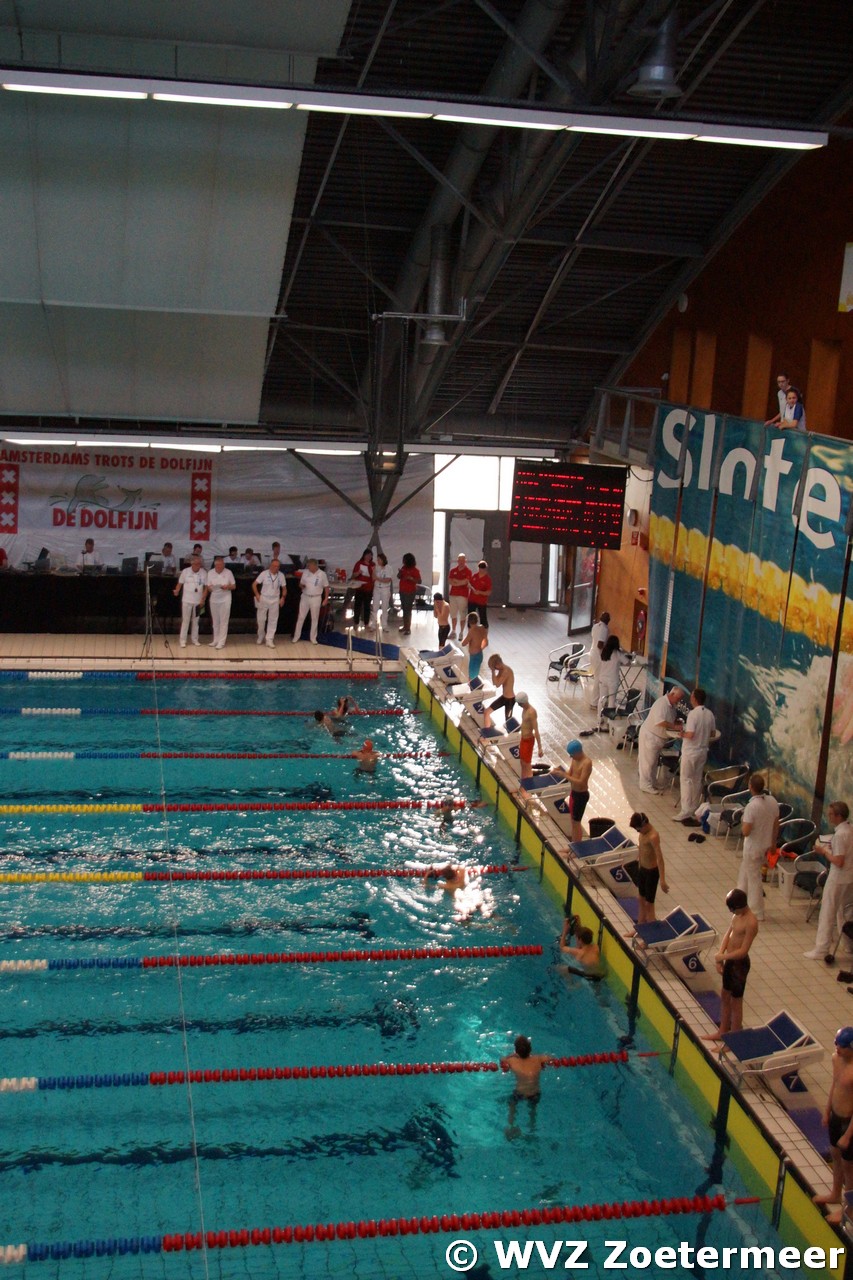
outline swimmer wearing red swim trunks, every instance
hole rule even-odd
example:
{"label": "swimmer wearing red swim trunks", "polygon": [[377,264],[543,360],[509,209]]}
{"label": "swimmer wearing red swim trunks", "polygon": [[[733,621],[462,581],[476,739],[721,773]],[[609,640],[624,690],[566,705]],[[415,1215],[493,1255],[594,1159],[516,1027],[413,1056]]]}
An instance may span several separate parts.
{"label": "swimmer wearing red swim trunks", "polygon": [[533,753],[535,742],[540,758],[543,753],[542,745],[538,725],[538,715],[536,711],[530,704],[528,694],[519,691],[516,696],[516,702],[522,709],[522,714],[519,749],[520,775],[522,779],[533,777],[532,765]]}

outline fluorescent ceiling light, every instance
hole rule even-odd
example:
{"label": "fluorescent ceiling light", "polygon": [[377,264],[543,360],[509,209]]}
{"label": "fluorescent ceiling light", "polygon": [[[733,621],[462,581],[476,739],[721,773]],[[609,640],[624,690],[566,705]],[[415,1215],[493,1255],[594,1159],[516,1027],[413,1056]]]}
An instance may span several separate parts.
{"label": "fluorescent ceiling light", "polygon": [[695,141],[722,144],[796,150],[805,150],[818,149],[826,145],[828,135],[821,133],[808,134],[804,132],[798,137],[796,131],[788,130],[748,129],[705,124],[697,127],[700,131],[695,134]]}
{"label": "fluorescent ceiling light", "polygon": [[243,445],[238,445],[226,444],[222,446],[223,452],[246,452],[289,451],[290,446],[270,443],[271,444]]}
{"label": "fluorescent ceiling light", "polygon": [[101,76],[81,73],[24,71],[0,67],[0,83],[9,90],[85,96],[144,99],[149,96],[174,103],[287,109],[295,106],[298,110],[419,119],[433,118],[448,123],[554,131],[566,129],[580,133],[679,141],[695,140],[725,144],[808,150],[827,145],[828,136],[825,132],[744,124],[720,124],[664,117],[626,116],[546,110],[536,104],[507,106],[401,97],[393,94],[375,94],[289,87],[279,89],[249,84],[183,81],[124,76]]}
{"label": "fluorescent ceiling light", "polygon": [[38,85],[22,83],[4,82],[2,87],[7,90],[12,91],[59,95],[117,99],[145,100],[148,96],[146,92],[133,90],[90,88],[48,84]]}
{"label": "fluorescent ceiling light", "polygon": [[301,448],[293,450],[295,452],[307,455],[330,456],[360,456],[363,451],[359,449],[333,448]]}
{"label": "fluorescent ceiling light", "polygon": [[73,446],[77,443],[75,437],[53,437],[47,436],[21,437],[5,435],[1,437],[5,442],[22,446],[32,446],[55,445]]}
{"label": "fluorescent ceiling light", "polygon": [[481,115],[470,114],[470,108],[465,112],[436,114],[433,118],[438,121],[460,124],[468,124],[486,126],[510,127],[545,130],[550,131],[561,131],[567,128],[567,123],[555,123],[537,119],[535,115],[512,118],[492,114],[485,112]]}
{"label": "fluorescent ceiling light", "polygon": [[404,118],[427,119],[431,118],[431,113],[427,112],[397,108],[362,107],[321,102],[314,103],[306,102],[295,103],[297,110],[306,111],[316,111],[324,113],[390,117],[395,118]]}
{"label": "fluorescent ceiling light", "polygon": [[114,440],[95,437],[88,439],[78,439],[76,442],[77,446],[84,447],[100,447],[135,448],[149,448],[151,443],[147,440],[141,441],[137,439]]}
{"label": "fluorescent ceiling light", "polygon": [[182,452],[220,453],[222,446],[219,444],[194,444],[179,442],[172,442],[152,440],[151,443],[152,448],[164,450],[173,450]]}
{"label": "fluorescent ceiling light", "polygon": [[653,124],[648,125],[638,120],[629,124],[614,123],[588,124],[572,124],[568,126],[570,132],[616,136],[643,137],[659,140],[687,141],[696,138],[695,131],[676,130],[675,128],[655,128]]}
{"label": "fluorescent ceiling light", "polygon": [[179,103],[219,106],[228,106],[273,109],[290,109],[293,105],[292,101],[258,98],[200,96],[188,94],[158,93],[151,94],[152,100]]}

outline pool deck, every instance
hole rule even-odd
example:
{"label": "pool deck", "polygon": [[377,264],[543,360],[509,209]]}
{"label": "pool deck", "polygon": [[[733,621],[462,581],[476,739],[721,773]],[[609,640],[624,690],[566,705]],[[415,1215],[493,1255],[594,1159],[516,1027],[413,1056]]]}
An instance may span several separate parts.
{"label": "pool deck", "polygon": [[[806,899],[786,903],[776,886],[767,886],[767,916],[751,952],[753,962],[745,997],[745,1026],[761,1025],[781,1009],[787,1009],[827,1050],[824,1058],[801,1073],[818,1105],[823,1106],[830,1079],[830,1054],[837,1026],[853,1022],[853,997],[835,976],[848,965],[841,952],[834,967],[802,958],[815,942],[816,914],[806,923]],[[142,637],[119,635],[5,635],[0,636],[0,667],[12,669],[67,670],[105,669],[158,670],[206,669],[247,672],[291,671],[349,673],[345,651],[279,637],[275,652],[255,645],[254,638],[234,637],[222,653],[205,646],[180,649],[172,638],[168,650],[162,638],[155,639],[150,656],[142,653]],[[643,809],[661,835],[670,893],[657,899],[660,916],[676,904],[701,913],[723,935],[729,922],[723,899],[737,880],[739,848],[711,836],[702,844],[688,843],[689,832],[672,820],[677,811],[677,788],[658,796],[641,793],[637,781],[637,756],[616,750],[609,735],[597,734],[584,740],[585,749],[594,761],[588,817],[607,814],[625,830],[632,810]],[[564,697],[548,678],[548,651],[567,643],[565,615],[532,610],[491,609],[490,652],[499,651],[516,673],[516,690],[526,690],[538,712],[546,760],[566,763],[566,741],[594,722],[583,687]],[[753,1107],[816,1191],[829,1190],[828,1167],[783,1111],[766,1085],[747,1085]],[[680,983],[660,966],[654,970],[671,999],[682,1000],[685,1017],[703,1035],[714,1028]],[[436,638],[432,616],[418,613],[413,619],[412,648],[432,648]],[[602,886],[597,892],[590,876],[586,881],[601,906],[627,934],[631,925]],[[355,656],[353,673],[376,671],[375,657]],[[400,664],[386,661],[382,668],[389,676],[401,669]]]}

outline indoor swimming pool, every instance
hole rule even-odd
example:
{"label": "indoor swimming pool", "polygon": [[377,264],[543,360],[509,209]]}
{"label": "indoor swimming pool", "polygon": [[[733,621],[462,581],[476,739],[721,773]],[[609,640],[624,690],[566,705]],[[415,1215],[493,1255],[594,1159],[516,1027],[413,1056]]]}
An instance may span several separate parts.
{"label": "indoor swimming pool", "polygon": [[[639,1055],[655,1046],[628,1015],[620,989],[572,976],[559,964],[560,913],[491,804],[477,808],[475,783],[417,707],[402,680],[333,679],[0,681],[2,741],[0,1019],[0,1247],[27,1245],[8,1275],[79,1277],[449,1277],[448,1245],[468,1237],[480,1253],[468,1274],[483,1280],[503,1273],[506,1241],[557,1241],[588,1239],[585,1276],[605,1276],[606,1240],[625,1239],[631,1247],[780,1245],[760,1205],[732,1203],[748,1193],[724,1147],[674,1084],[665,1057]],[[724,1195],[728,1208],[620,1221],[512,1222],[512,1212],[702,1196]],[[545,1070],[539,1104],[510,1111],[511,1077],[492,1069],[520,1032],[532,1037],[534,1052],[609,1059]],[[484,868],[461,907],[419,872],[451,861]],[[334,737],[312,719],[346,693],[358,700],[345,736]],[[350,754],[369,735],[380,755],[375,774],[359,773]],[[564,1269],[565,1254],[551,1265],[534,1253],[526,1274]],[[487,1228],[461,1215],[507,1214]],[[459,806],[450,815],[435,806],[450,795]]]}

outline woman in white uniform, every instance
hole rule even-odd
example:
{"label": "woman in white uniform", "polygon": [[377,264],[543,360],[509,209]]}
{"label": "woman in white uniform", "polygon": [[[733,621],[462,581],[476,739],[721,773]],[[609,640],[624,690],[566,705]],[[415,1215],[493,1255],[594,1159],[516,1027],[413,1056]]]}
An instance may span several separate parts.
{"label": "woman in white uniform", "polygon": [[374,574],[374,588],[372,600],[372,611],[371,626],[376,627],[378,618],[381,613],[381,625],[384,630],[388,630],[388,619],[393,581],[391,573],[388,569],[388,561],[387,556],[380,552],[377,556],[377,562]]}
{"label": "woman in white uniform", "polygon": [[627,659],[621,651],[619,637],[614,634],[608,637],[600,653],[598,676],[599,697],[598,702],[598,718],[601,723],[605,708],[615,706],[619,687],[621,667],[626,664]]}
{"label": "woman in white uniform", "polygon": [[592,678],[589,696],[590,706],[594,707],[598,705],[600,693],[599,686],[599,671],[603,646],[609,637],[609,628],[610,616],[609,612],[603,612],[598,622],[593,625],[590,635],[590,646],[589,665],[592,672]]}
{"label": "woman in white uniform", "polygon": [[224,648],[227,638],[232,601],[232,594],[236,587],[236,582],[231,570],[225,568],[224,556],[218,553],[214,558],[213,568],[208,572],[206,591],[209,604],[213,635],[210,646],[220,650]]}

